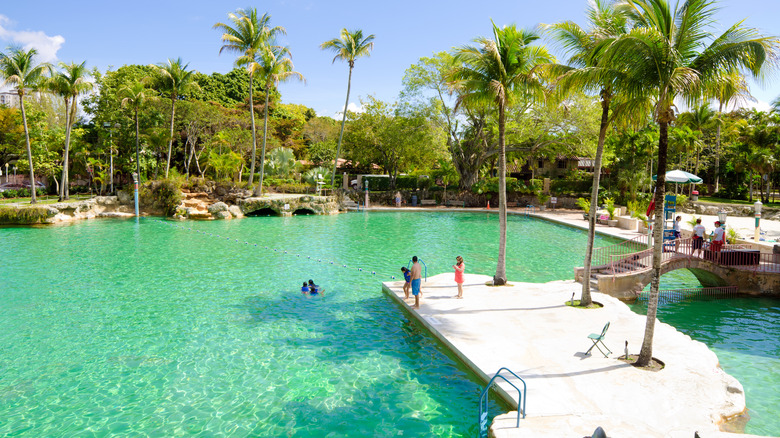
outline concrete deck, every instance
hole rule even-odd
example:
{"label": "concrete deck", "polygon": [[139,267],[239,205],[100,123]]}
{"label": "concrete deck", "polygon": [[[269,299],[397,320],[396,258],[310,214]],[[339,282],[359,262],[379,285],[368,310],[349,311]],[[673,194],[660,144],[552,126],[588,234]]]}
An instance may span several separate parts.
{"label": "concrete deck", "polygon": [[[665,362],[666,367],[658,372],[642,371],[617,360],[627,340],[630,355],[638,353],[644,332],[645,317],[635,314],[623,303],[607,295],[595,293],[594,299],[603,304],[604,308],[587,310],[568,307],[565,303],[580,286],[572,281],[560,281],[543,284],[515,283],[507,287],[491,287],[484,285],[491,277],[466,273],[463,299],[454,299],[457,292],[453,274],[440,274],[423,283],[423,296],[419,310],[411,308],[413,301],[404,302],[401,281],[383,283],[383,289],[486,382],[501,367],[508,367],[527,382],[527,418],[520,421],[520,428],[515,428],[516,412],[497,416],[490,431],[497,437],[588,437],[598,426],[602,426],[610,437],[679,437],[692,438],[697,430],[702,438],[747,436],[722,432],[719,427],[728,418],[742,414],[745,409],[745,398],[741,384],[721,369],[716,355],[703,344],[677,331],[674,327],[656,321],[653,356]],[[592,345],[587,334],[599,332],[607,321],[612,322],[604,342],[614,353],[605,359],[595,348],[589,357],[583,354]],[[502,397],[516,400],[517,393],[504,383]]]}

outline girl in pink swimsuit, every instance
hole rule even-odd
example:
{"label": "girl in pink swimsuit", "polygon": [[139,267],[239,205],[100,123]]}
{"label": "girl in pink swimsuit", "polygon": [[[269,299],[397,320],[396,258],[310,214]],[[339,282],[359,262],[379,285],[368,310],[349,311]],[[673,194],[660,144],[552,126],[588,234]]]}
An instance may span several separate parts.
{"label": "girl in pink swimsuit", "polygon": [[456,259],[457,264],[452,266],[455,270],[455,281],[458,287],[458,293],[457,298],[462,300],[463,296],[463,292],[462,285],[464,281],[463,276],[464,276],[465,266],[463,259],[460,255]]}

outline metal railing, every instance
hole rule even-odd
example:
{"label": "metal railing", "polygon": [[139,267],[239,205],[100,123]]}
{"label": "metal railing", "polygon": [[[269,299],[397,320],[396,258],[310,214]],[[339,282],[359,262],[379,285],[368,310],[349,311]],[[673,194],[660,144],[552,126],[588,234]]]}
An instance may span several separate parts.
{"label": "metal railing", "polygon": [[[423,260],[422,259],[418,259],[418,263],[419,261],[424,267],[424,276],[426,283],[427,281],[427,266]],[[407,265],[407,269],[409,269],[412,264],[412,259],[410,259]]]}
{"label": "metal railing", "polygon": [[641,235],[629,240],[624,241],[613,245],[594,249],[592,255],[591,266],[601,266],[609,264],[610,260],[610,256],[617,255],[622,255],[635,253],[646,249],[650,246],[648,235]]}
{"label": "metal railing", "polygon": [[525,208],[525,214],[527,215],[531,214],[535,214],[535,208],[534,206],[529,204]]}
{"label": "metal railing", "polygon": [[[487,400],[489,391],[497,378],[501,378],[513,387],[518,391],[518,413],[516,427],[519,427],[520,413],[522,410],[522,418],[526,418],[526,393],[527,389],[525,381],[512,371],[505,367],[501,367],[491,379],[481,394],[479,408],[479,438],[488,438],[488,407]],[[512,382],[500,374],[503,371],[507,371],[522,383],[523,387],[522,391]]]}
{"label": "metal railing", "polygon": [[[750,245],[740,244],[725,244],[720,251],[712,251],[710,242],[702,242],[701,247],[694,249],[694,238],[663,241],[663,247],[661,264],[676,258],[700,259],[724,266],[728,266],[736,269],[767,273],[780,273],[780,254],[773,254],[761,253],[757,250],[752,250]],[[639,272],[652,268],[653,247],[641,251],[627,254],[612,254],[608,255],[609,262],[605,264],[607,273],[614,275],[625,273]],[[601,269],[604,274],[605,269]]]}
{"label": "metal railing", "polygon": [[[738,286],[726,286],[724,287],[687,288],[683,289],[659,290],[659,304],[670,302],[674,302],[693,297],[705,296],[710,297],[730,298],[738,295]],[[640,291],[637,296],[637,302],[647,301],[650,295],[650,291]]]}

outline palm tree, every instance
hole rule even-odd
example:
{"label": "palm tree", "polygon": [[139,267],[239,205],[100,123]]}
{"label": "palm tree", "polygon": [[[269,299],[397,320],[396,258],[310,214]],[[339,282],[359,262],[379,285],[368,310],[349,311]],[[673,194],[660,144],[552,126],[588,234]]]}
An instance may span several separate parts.
{"label": "palm tree", "polygon": [[[552,66],[551,71],[560,75],[556,80],[556,89],[559,94],[567,94],[573,90],[597,90],[601,98],[602,111],[599,135],[595,159],[589,216],[588,242],[585,257],[580,306],[591,306],[590,281],[591,266],[595,234],[596,214],[604,145],[609,125],[620,112],[610,107],[615,98],[621,99],[621,82],[627,79],[622,73],[606,64],[603,58],[603,47],[609,42],[627,32],[627,21],[625,16],[614,9],[614,2],[609,0],[595,0],[586,12],[590,28],[585,30],[575,23],[568,21],[549,26],[556,40],[560,42],[571,55],[567,66]],[[631,106],[625,103],[616,107],[625,109],[630,108],[635,116],[642,113],[640,102],[632,102]]]}
{"label": "palm tree", "polygon": [[261,155],[259,184],[254,193],[255,196],[261,196],[263,183],[265,156],[267,141],[267,129],[269,97],[270,89],[279,83],[295,78],[305,82],[305,80],[302,74],[293,70],[294,68],[290,55],[289,48],[278,46],[269,46],[260,53],[259,66],[258,74],[264,81],[265,96],[264,113],[263,142]]}
{"label": "palm tree", "polygon": [[191,70],[187,70],[188,64],[183,64],[181,57],[174,60],[168,59],[167,64],[163,63],[151,66],[155,72],[153,83],[159,91],[170,93],[171,105],[170,130],[165,178],[168,178],[172,152],[172,146],[174,135],[174,128],[175,108],[178,97],[182,94],[199,89],[199,85],[195,81],[195,72]]}
{"label": "palm tree", "polygon": [[353,31],[349,31],[345,28],[341,30],[340,38],[335,38],[321,44],[320,48],[323,50],[333,50],[336,54],[332,62],[340,59],[348,62],[349,66],[349,71],[347,95],[342,117],[342,121],[334,164],[333,172],[331,176],[331,188],[335,183],[336,168],[340,153],[342,142],[351,86],[351,78],[356,59],[365,56],[370,56],[370,53],[373,48],[373,41],[375,37],[373,34],[363,37],[363,31],[359,29]]}
{"label": "palm tree", "polygon": [[465,46],[455,50],[456,65],[451,74],[450,80],[451,86],[459,92],[458,103],[472,104],[487,103],[496,104],[498,111],[499,175],[499,220],[500,230],[498,259],[496,273],[493,280],[494,285],[506,285],[506,149],[505,138],[506,110],[519,98],[528,99],[543,98],[544,86],[538,72],[533,68],[539,65],[553,63],[554,59],[544,47],[530,45],[540,37],[535,31],[519,30],[513,25],[500,28],[493,23],[493,38],[480,37],[474,40],[477,46]]}
{"label": "palm tree", "polygon": [[0,77],[4,78],[2,85],[14,85],[18,94],[20,107],[22,115],[26,142],[26,146],[30,176],[31,198],[31,204],[36,204],[36,185],[34,177],[34,173],[30,139],[26,116],[24,101],[24,97],[27,93],[27,89],[36,89],[43,81],[45,72],[49,68],[47,64],[35,64],[35,57],[38,52],[34,49],[30,49],[26,51],[20,48],[8,48],[8,53],[0,53]]}
{"label": "palm tree", "polygon": [[65,103],[65,120],[66,124],[65,145],[63,156],[62,184],[59,190],[59,201],[69,199],[69,175],[68,171],[69,163],[69,151],[71,130],[74,123],[78,105],[78,96],[87,93],[93,89],[94,84],[88,81],[89,73],[85,66],[85,62],[78,64],[71,62],[70,64],[60,63],[61,71],[52,72],[52,76],[47,83],[47,89],[63,98]]}
{"label": "palm tree", "polygon": [[121,102],[122,106],[131,106],[134,112],[135,132],[136,158],[136,173],[140,182],[140,166],[139,143],[139,124],[138,111],[141,105],[144,103],[148,96],[147,94],[150,90],[146,88],[142,82],[135,82],[130,85],[125,86],[121,88],[118,93],[122,100]]}
{"label": "palm tree", "polygon": [[252,140],[252,157],[249,181],[249,185],[253,184],[256,156],[256,134],[253,99],[253,78],[260,68],[257,61],[259,53],[273,43],[277,35],[287,33],[283,27],[269,27],[271,17],[267,13],[259,17],[256,8],[245,9],[239,9],[234,13],[227,14],[231,23],[216,23],[213,28],[224,31],[221,38],[223,44],[219,51],[220,55],[225,50],[238,54],[235,64],[240,67],[246,67],[249,74],[249,101],[251,118]]}
{"label": "palm tree", "polygon": [[611,44],[608,50],[607,59],[637,79],[632,91],[634,95],[644,95],[650,91],[655,102],[654,117],[659,126],[659,140],[655,203],[656,207],[654,236],[653,273],[644,339],[637,365],[646,367],[652,358],[652,342],[656,316],[661,268],[663,221],[662,215],[668,143],[668,126],[674,119],[674,100],[680,98],[692,103],[703,100],[720,77],[720,72],[728,67],[745,69],[758,76],[768,60],[775,60],[777,53],[777,41],[759,34],[757,30],[743,27],[741,22],[732,26],[721,35],[713,38],[707,28],[713,21],[716,8],[713,0],[685,0],[671,8],[667,0],[625,0],[615,7],[627,14],[634,24],[634,28]]}

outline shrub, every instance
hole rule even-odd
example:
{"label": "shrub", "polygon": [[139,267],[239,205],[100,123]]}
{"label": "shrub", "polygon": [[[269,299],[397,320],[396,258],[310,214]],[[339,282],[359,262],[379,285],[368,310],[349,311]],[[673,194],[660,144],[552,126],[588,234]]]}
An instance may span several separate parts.
{"label": "shrub", "polygon": [[585,193],[589,192],[592,188],[592,180],[552,180],[551,183],[551,190],[556,193],[562,194],[565,193]]}
{"label": "shrub", "polygon": [[[499,185],[499,177],[493,177],[491,178],[486,178],[475,183],[472,187],[472,191],[477,194],[490,193],[498,193]],[[516,178],[508,177],[506,180],[506,188],[507,192],[524,192],[526,186],[519,184]],[[531,193],[538,192],[535,191]]]}
{"label": "shrub", "polygon": [[[144,182],[139,191],[139,204],[161,211],[166,215],[171,216],[175,214],[178,206],[180,205],[182,200],[181,187],[181,181],[172,179],[165,179],[161,180]],[[132,186],[128,186],[129,190],[132,190]]]}
{"label": "shrub", "polygon": [[688,201],[688,197],[685,195],[681,194],[676,196],[676,206],[679,208],[683,208],[687,205]]}
{"label": "shrub", "polygon": [[615,216],[615,202],[613,198],[607,198],[603,201],[605,202],[605,207],[609,215],[609,220],[614,220]]}
{"label": "shrub", "polygon": [[29,224],[44,223],[48,217],[49,213],[48,209],[40,207],[25,207],[23,208],[0,208],[0,224]]}
{"label": "shrub", "polygon": [[577,205],[585,211],[583,212],[589,213],[590,211],[591,204],[590,200],[582,197],[581,197],[577,199]]}

